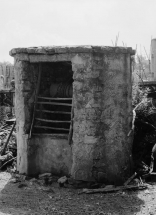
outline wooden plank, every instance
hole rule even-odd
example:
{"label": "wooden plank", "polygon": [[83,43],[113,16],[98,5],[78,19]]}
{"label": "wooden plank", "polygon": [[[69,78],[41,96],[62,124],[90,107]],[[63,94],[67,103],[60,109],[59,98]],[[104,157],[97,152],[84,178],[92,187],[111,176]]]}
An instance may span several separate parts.
{"label": "wooden plank", "polygon": [[36,128],[42,128],[54,130],[58,130],[69,131],[69,129],[61,128],[52,127],[44,126],[33,126]]}
{"label": "wooden plank", "polygon": [[114,192],[126,190],[139,190],[146,189],[148,186],[144,184],[143,185],[139,185],[138,187],[138,185],[134,185],[120,186],[112,188],[107,188],[107,185],[106,188],[90,189],[86,189],[88,188],[82,189],[84,190],[80,193],[78,194],[87,193],[85,194],[100,193],[105,193]]}
{"label": "wooden plank", "polygon": [[124,186],[127,186],[137,175],[136,171],[124,184]]}
{"label": "wooden plank", "polygon": [[0,168],[0,170],[5,166],[10,163],[18,157],[14,157],[4,163],[3,164]]}
{"label": "wooden plank", "polygon": [[46,136],[46,135],[54,137],[55,136],[62,138],[64,138],[64,136],[67,140],[68,134],[69,133],[60,133],[62,134],[58,133],[37,133],[33,132],[33,135],[44,136],[42,135]]}
{"label": "wooden plank", "polygon": [[35,114],[37,102],[38,97],[37,99],[38,95],[40,86],[41,74],[42,69],[41,64],[40,62],[39,64],[39,74],[36,88],[35,95],[34,107],[32,119],[31,125],[30,129],[29,138],[31,138],[31,135],[33,127],[35,116]]}
{"label": "wooden plank", "polygon": [[70,114],[71,116],[71,112],[59,111],[53,111],[45,110],[41,110],[37,109],[36,111],[41,112],[39,111],[47,113],[61,114]]}
{"label": "wooden plank", "polygon": [[71,145],[73,133],[73,123],[74,111],[73,102],[72,100],[72,104],[71,117],[71,121],[69,133],[68,140],[68,144]]}
{"label": "wooden plank", "polygon": [[48,104],[62,106],[71,106],[73,105],[68,103],[64,103],[50,102],[37,102],[37,104]]}
{"label": "wooden plank", "polygon": [[16,121],[15,121],[10,132],[6,142],[4,145],[4,146],[1,152],[1,155],[4,155],[8,144],[11,136],[15,127],[16,123]]}
{"label": "wooden plank", "polygon": [[35,120],[46,122],[60,123],[70,123],[72,121],[62,121],[54,120],[50,120],[39,118],[35,118]]}
{"label": "wooden plank", "polygon": [[72,100],[72,98],[56,98],[46,97],[38,96],[38,99],[42,99],[53,100]]}

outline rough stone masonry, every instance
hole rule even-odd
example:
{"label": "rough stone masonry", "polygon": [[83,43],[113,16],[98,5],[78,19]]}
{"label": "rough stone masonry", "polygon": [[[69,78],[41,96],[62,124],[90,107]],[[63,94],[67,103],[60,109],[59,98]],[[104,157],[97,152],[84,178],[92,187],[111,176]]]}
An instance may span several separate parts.
{"label": "rough stone masonry", "polygon": [[[131,57],[135,53],[131,48],[117,47],[92,46],[64,47],[57,47],[53,46],[51,47],[18,48],[10,50],[10,55],[14,57],[15,61],[15,81],[17,132],[18,150],[17,167],[20,173],[24,173],[32,175],[47,172],[47,171],[61,175],[69,175],[76,180],[91,181],[98,181],[106,183],[121,183],[130,176],[132,169],[132,136],[127,136],[131,128],[132,118],[131,89]],[[65,138],[52,135],[46,136],[42,135],[38,136],[32,136],[29,142],[28,136],[32,119],[34,96],[38,73],[37,67],[39,63],[54,62],[64,62],[69,60],[72,64],[73,76],[73,106],[74,110],[72,143],[69,147],[66,136]]]}

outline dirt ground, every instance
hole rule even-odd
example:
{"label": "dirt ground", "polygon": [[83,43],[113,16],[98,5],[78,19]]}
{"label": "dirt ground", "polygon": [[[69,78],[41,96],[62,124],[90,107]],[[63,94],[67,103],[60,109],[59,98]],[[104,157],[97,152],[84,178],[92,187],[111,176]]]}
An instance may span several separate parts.
{"label": "dirt ground", "polygon": [[85,214],[96,215],[117,215],[126,214],[131,215],[135,214],[140,215],[146,214],[155,215],[156,213],[156,184],[149,185],[149,189],[138,191],[130,191],[114,193],[104,194],[77,194],[82,190],[78,189],[61,188],[54,184],[47,186],[40,185],[36,182],[31,181],[13,183],[10,173],[4,172],[0,172],[0,215],[45,215],[58,214],[62,215],[66,214],[77,215]]}

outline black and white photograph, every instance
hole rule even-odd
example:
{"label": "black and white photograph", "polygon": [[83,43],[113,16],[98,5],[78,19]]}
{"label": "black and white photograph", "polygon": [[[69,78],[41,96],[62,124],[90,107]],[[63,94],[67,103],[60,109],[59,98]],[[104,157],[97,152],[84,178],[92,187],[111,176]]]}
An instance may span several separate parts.
{"label": "black and white photograph", "polygon": [[156,215],[156,77],[156,0],[0,0],[0,215]]}

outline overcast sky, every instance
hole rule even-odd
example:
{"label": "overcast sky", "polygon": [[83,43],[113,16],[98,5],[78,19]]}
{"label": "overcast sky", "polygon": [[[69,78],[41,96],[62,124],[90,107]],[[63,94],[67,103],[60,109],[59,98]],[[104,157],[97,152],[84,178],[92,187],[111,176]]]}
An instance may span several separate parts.
{"label": "overcast sky", "polygon": [[140,53],[144,54],[144,46],[149,53],[151,37],[156,39],[156,0],[0,0],[0,62],[5,61],[13,62],[13,58],[9,56],[9,51],[13,48],[21,47],[40,46],[63,45],[101,45],[112,46],[112,41],[115,42],[115,39],[119,31],[119,38],[118,45],[122,46],[124,42],[128,47],[136,48],[136,43]]}

